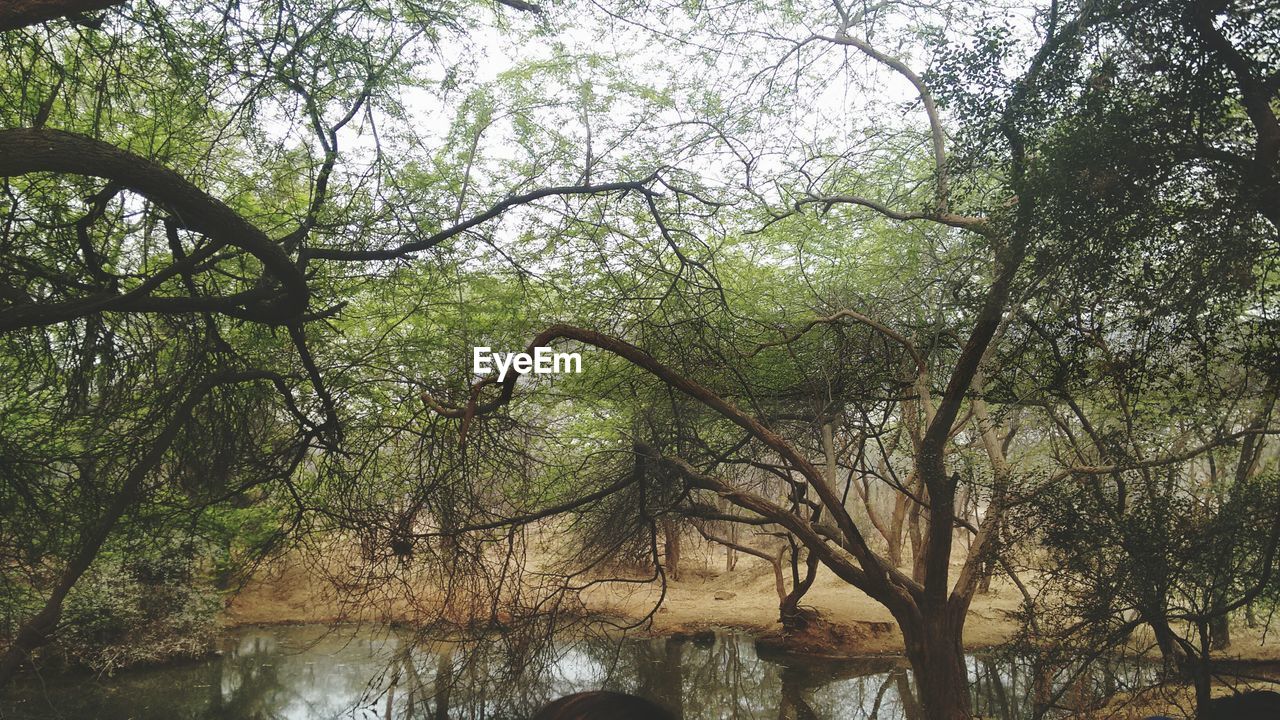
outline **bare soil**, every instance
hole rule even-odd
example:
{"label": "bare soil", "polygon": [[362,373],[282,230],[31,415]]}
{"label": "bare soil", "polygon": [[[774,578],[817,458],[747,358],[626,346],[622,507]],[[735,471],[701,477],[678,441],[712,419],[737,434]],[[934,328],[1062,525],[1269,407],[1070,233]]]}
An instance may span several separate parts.
{"label": "bare soil", "polygon": [[[724,549],[704,544],[685,543],[680,578],[648,583],[602,583],[582,593],[585,613],[642,624],[641,630],[657,635],[693,634],[717,627],[741,629],[766,638],[779,632],[778,603],[771,567],[755,558],[742,557],[732,571],[724,571]],[[413,622],[424,617],[423,606],[433,602],[430,576],[406,581],[415,588],[406,593],[404,585],[364,596],[362,603],[345,602],[346,594],[313,568],[317,563],[291,556],[263,567],[245,587],[229,601],[223,622],[228,625],[340,622],[344,621]],[[901,653],[904,640],[887,609],[821,567],[813,585],[801,605],[816,612],[833,632],[810,648],[802,637],[794,650],[847,655]],[[965,625],[964,645],[968,650],[992,647],[1009,640],[1018,630],[1013,616],[1022,606],[1022,595],[1006,577],[993,580],[990,593],[976,595]],[[1232,627],[1233,643],[1221,658],[1249,662],[1280,661],[1280,638],[1241,625]],[[525,560],[533,567],[543,566],[557,540],[556,532],[542,534]],[[349,554],[333,548],[319,554],[331,568],[356,567]],[[1022,578],[1034,589],[1035,577]]]}
{"label": "bare soil", "polygon": [[[723,555],[687,552],[681,578],[660,583],[606,583],[582,593],[586,613],[641,624],[641,631],[654,635],[693,635],[715,628],[734,628],[750,632],[779,649],[815,655],[845,656],[901,653],[903,639],[888,611],[866,595],[822,569],[801,607],[817,612],[822,621],[809,636],[781,638],[777,599],[771,568],[761,562],[742,559],[733,571],[723,571]],[[324,623],[358,621],[413,622],[419,609],[398,593],[387,593],[385,601],[363,602],[354,611],[342,601],[343,594],[296,559],[285,559],[263,568],[228,604],[223,620],[228,626],[254,624]],[[1011,638],[1018,628],[1012,616],[1020,607],[1023,598],[1012,583],[998,578],[992,584],[992,592],[975,597],[965,628],[964,647],[974,650],[995,646]],[[1125,719],[1164,714],[1174,717],[1193,717],[1194,693],[1189,687],[1165,685],[1140,693],[1119,695],[1103,709],[1085,717]],[[1280,676],[1280,639],[1242,625],[1233,627],[1233,643],[1221,658],[1249,663],[1269,663],[1258,670],[1264,678]],[[1235,689],[1280,688],[1278,683],[1256,682],[1237,685]],[[1218,686],[1215,695],[1232,693],[1232,687]]]}

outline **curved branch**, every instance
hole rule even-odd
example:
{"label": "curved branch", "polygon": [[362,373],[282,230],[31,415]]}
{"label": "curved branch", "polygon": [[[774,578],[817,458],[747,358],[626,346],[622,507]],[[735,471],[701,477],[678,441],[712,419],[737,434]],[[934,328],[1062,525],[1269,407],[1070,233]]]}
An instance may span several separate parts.
{"label": "curved branch", "polygon": [[986,219],[982,217],[956,214],[939,209],[929,212],[895,210],[880,202],[854,195],[817,195],[811,194],[795,203],[797,209],[808,204],[819,204],[829,206],[839,204],[850,204],[868,208],[889,219],[903,221],[927,220],[951,227],[967,230],[986,235],[989,231]]}
{"label": "curved branch", "polygon": [[796,341],[815,327],[819,325],[830,324],[844,318],[851,319],[868,326],[899,344],[908,351],[917,366],[918,374],[924,374],[928,372],[927,364],[912,341],[891,328],[859,312],[849,309],[845,309],[831,315],[811,320],[801,327],[801,329],[781,341],[759,344],[748,356],[753,356],[765,348],[789,344]]}
{"label": "curved branch", "polygon": [[639,477],[634,473],[629,473],[621,479],[601,489],[585,495],[534,511],[503,519],[461,526],[447,531],[435,531],[412,533],[412,537],[419,539],[456,536],[461,534],[528,525],[543,519],[569,512],[599,501],[639,481]]}
{"label": "curved branch", "polygon": [[[717,479],[699,472],[680,458],[661,456],[658,461],[682,475],[693,485],[716,493],[735,505],[769,519],[785,528],[796,536],[808,550],[841,579],[862,590],[892,610],[903,605],[905,600],[920,590],[920,586],[895,568],[890,569],[891,582],[884,582],[890,578],[882,576],[877,567],[864,564],[855,552],[851,552],[861,567],[850,562],[847,557],[836,552],[830,543],[824,541],[828,536],[821,527],[753,493],[736,489]],[[835,544],[848,551],[856,550],[835,538]]]}
{"label": "curved branch", "polygon": [[1074,466],[1059,472],[1051,478],[1051,482],[1063,480],[1072,475],[1104,475],[1134,470],[1153,468],[1185,462],[1216,448],[1233,442],[1246,436],[1271,435],[1280,434],[1280,430],[1261,428],[1250,428],[1224,435],[1186,451],[1172,455],[1125,464],[1119,464],[1092,466]]}
{"label": "curved branch", "polygon": [[[184,227],[207,236],[217,244],[237,247],[252,255],[263,264],[265,281],[269,278],[279,285],[282,294],[271,293],[270,298],[260,298],[256,291],[221,300],[192,298],[153,298],[147,306],[122,308],[164,312],[164,306],[173,305],[175,312],[210,309],[224,311],[227,299],[234,304],[244,304],[246,318],[267,322],[283,322],[305,312],[309,295],[305,278],[279,245],[221,201],[202,190],[177,173],[148,159],[87,136],[57,130],[35,129],[0,130],[0,177],[13,177],[35,172],[52,172],[105,178],[142,195],[173,212]],[[119,303],[122,296],[111,295],[89,303],[89,312],[102,309],[99,303]],[[65,308],[83,313],[72,303]]]}
{"label": "curved branch", "polygon": [[[840,496],[827,482],[823,474],[801,453],[774,430],[709,389],[659,362],[643,350],[622,340],[593,331],[562,324],[549,327],[534,338],[528,346],[528,353],[557,339],[573,340],[599,348],[624,359],[706,406],[740,427],[779,455],[802,475],[832,514],[849,550],[859,562],[868,580],[864,583],[888,593],[901,586],[903,578],[888,563],[872,550],[846,510]],[[496,376],[490,376],[473,385],[470,402],[463,408],[446,408],[425,394],[422,399],[437,412],[448,417],[461,418],[465,422],[476,415],[490,412],[510,402],[519,374],[509,371],[497,397],[487,402],[479,402],[479,394],[483,387],[496,383]]]}
{"label": "curved branch", "polygon": [[8,0],[0,5],[0,31],[13,30],[47,21],[124,4],[126,0]]}
{"label": "curved branch", "polygon": [[835,44],[854,47],[866,55],[894,70],[908,80],[916,90],[922,102],[929,121],[936,176],[936,210],[939,215],[948,213],[949,197],[949,182],[945,144],[945,134],[935,100],[923,79],[901,60],[880,51],[866,41],[848,34],[848,27],[842,27],[835,37],[819,36],[819,39]]}

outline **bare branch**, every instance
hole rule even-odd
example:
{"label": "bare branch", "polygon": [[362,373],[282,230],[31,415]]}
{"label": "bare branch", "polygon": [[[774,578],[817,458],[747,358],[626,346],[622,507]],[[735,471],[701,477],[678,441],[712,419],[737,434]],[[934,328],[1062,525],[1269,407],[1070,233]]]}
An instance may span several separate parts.
{"label": "bare branch", "polygon": [[901,60],[878,50],[866,41],[848,34],[848,26],[843,26],[835,36],[818,36],[823,40],[835,44],[854,47],[875,60],[889,67],[907,79],[915,88],[922,102],[929,121],[936,177],[935,211],[939,215],[947,215],[949,205],[949,182],[945,144],[945,134],[936,104],[931,92],[922,78]]}
{"label": "bare branch", "polygon": [[651,176],[642,180],[586,185],[549,187],[521,194],[509,196],[481,213],[422,239],[384,250],[350,250],[335,248],[308,248],[301,251],[302,258],[353,261],[395,260],[414,252],[429,249],[470,229],[497,218],[510,209],[550,197],[580,195],[599,195],[635,192],[649,195],[652,191],[647,187],[656,177]]}
{"label": "bare branch", "polygon": [[990,231],[984,217],[960,215],[938,210],[929,212],[895,210],[880,202],[852,195],[811,195],[796,202],[797,209],[808,204],[819,204],[829,206],[837,204],[851,204],[868,208],[890,219],[903,221],[926,220],[986,235]]}

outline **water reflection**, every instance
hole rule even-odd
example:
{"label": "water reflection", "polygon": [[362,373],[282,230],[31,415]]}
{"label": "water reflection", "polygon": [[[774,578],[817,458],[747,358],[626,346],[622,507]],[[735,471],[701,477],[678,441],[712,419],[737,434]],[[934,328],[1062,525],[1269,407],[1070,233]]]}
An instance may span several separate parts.
{"label": "water reflection", "polygon": [[[270,720],[323,720],[332,718],[462,720],[520,720],[550,699],[581,690],[605,688],[635,693],[659,702],[687,720],[915,720],[922,715],[912,698],[912,678],[903,660],[891,657],[836,662],[760,656],[749,636],[725,632],[698,639],[582,640],[550,647],[513,667],[511,649],[495,641],[481,648],[415,643],[389,629],[332,630],[306,626],[244,629],[227,639],[220,657],[201,663],[128,672],[111,679],[43,680],[29,677],[0,702],[0,718],[19,720],[95,717],[105,720]],[[1055,714],[1050,705],[1075,706],[1150,679],[1150,673],[1137,666],[1103,668],[1065,684],[1041,680],[1025,662],[971,656],[969,666],[976,712],[986,717],[1020,720]]]}

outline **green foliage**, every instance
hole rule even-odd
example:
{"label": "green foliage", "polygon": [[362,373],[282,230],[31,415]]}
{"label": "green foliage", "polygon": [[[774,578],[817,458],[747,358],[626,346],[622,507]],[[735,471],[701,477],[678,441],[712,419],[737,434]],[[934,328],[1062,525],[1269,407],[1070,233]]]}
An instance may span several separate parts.
{"label": "green foliage", "polygon": [[[54,128],[102,141],[178,173],[260,230],[308,287],[305,314],[263,320],[244,299],[278,291],[260,258],[196,231],[171,204],[84,173],[26,173],[4,180],[0,212],[0,322],[74,304],[76,320],[25,324],[0,334],[0,635],[13,636],[106,523],[108,540],[65,602],[56,651],[99,671],[199,649],[218,607],[209,588],[234,589],[265,556],[301,547],[351,572],[340,580],[358,604],[398,579],[412,593],[427,576],[496,618],[522,562],[523,525],[551,506],[573,539],[560,549],[580,566],[615,557],[653,562],[656,524],[723,500],[640,458],[651,451],[675,457],[802,512],[812,500],[772,449],[690,394],[613,354],[562,341],[556,349],[583,352],[582,375],[522,378],[505,398],[470,372],[472,346],[518,352],[542,329],[562,322],[613,336],[769,426],[802,456],[826,459],[822,430],[841,434],[840,482],[907,496],[896,470],[917,464],[925,391],[960,408],[941,455],[963,481],[975,522],[1007,494],[1026,514],[1002,542],[1022,548],[1043,540],[1070,612],[1110,632],[1136,607],[1151,622],[1202,615],[1251,591],[1276,507],[1274,467],[1229,478],[1220,470],[1245,454],[1240,428],[1269,429],[1276,374],[1274,170],[1253,161],[1258,131],[1231,70],[1213,56],[1179,1],[1043,3],[1030,26],[991,5],[794,4],[626,6],[626,25],[652,23],[659,32],[583,38],[594,6],[555,7],[528,23],[474,3],[181,2],[119,6],[95,29],[62,20],[0,36],[0,126]],[[1274,91],[1276,17],[1241,2],[1213,19]],[[997,325],[977,379],[948,380],[982,324]],[[1004,479],[972,418],[989,406],[1014,471]],[[251,370],[254,379],[211,389],[184,417],[173,414],[207,377]],[[181,312],[136,311],[120,298],[132,294],[193,303]],[[921,71],[917,77],[856,48],[855,34]],[[514,202],[540,187],[616,185]],[[514,49],[496,74],[481,55]],[[1196,444],[1204,448],[1177,462],[1151,462]],[[332,560],[342,546],[358,548],[358,562]]]}
{"label": "green foliage", "polygon": [[201,574],[196,546],[176,543],[156,544],[143,550],[131,548],[128,552],[106,552],[100,556],[91,571],[82,578],[67,599],[63,617],[63,631],[58,634],[55,644],[43,652],[44,663],[55,662],[105,675],[125,667],[202,656],[209,652],[219,626],[218,615],[223,605],[221,596]]}

